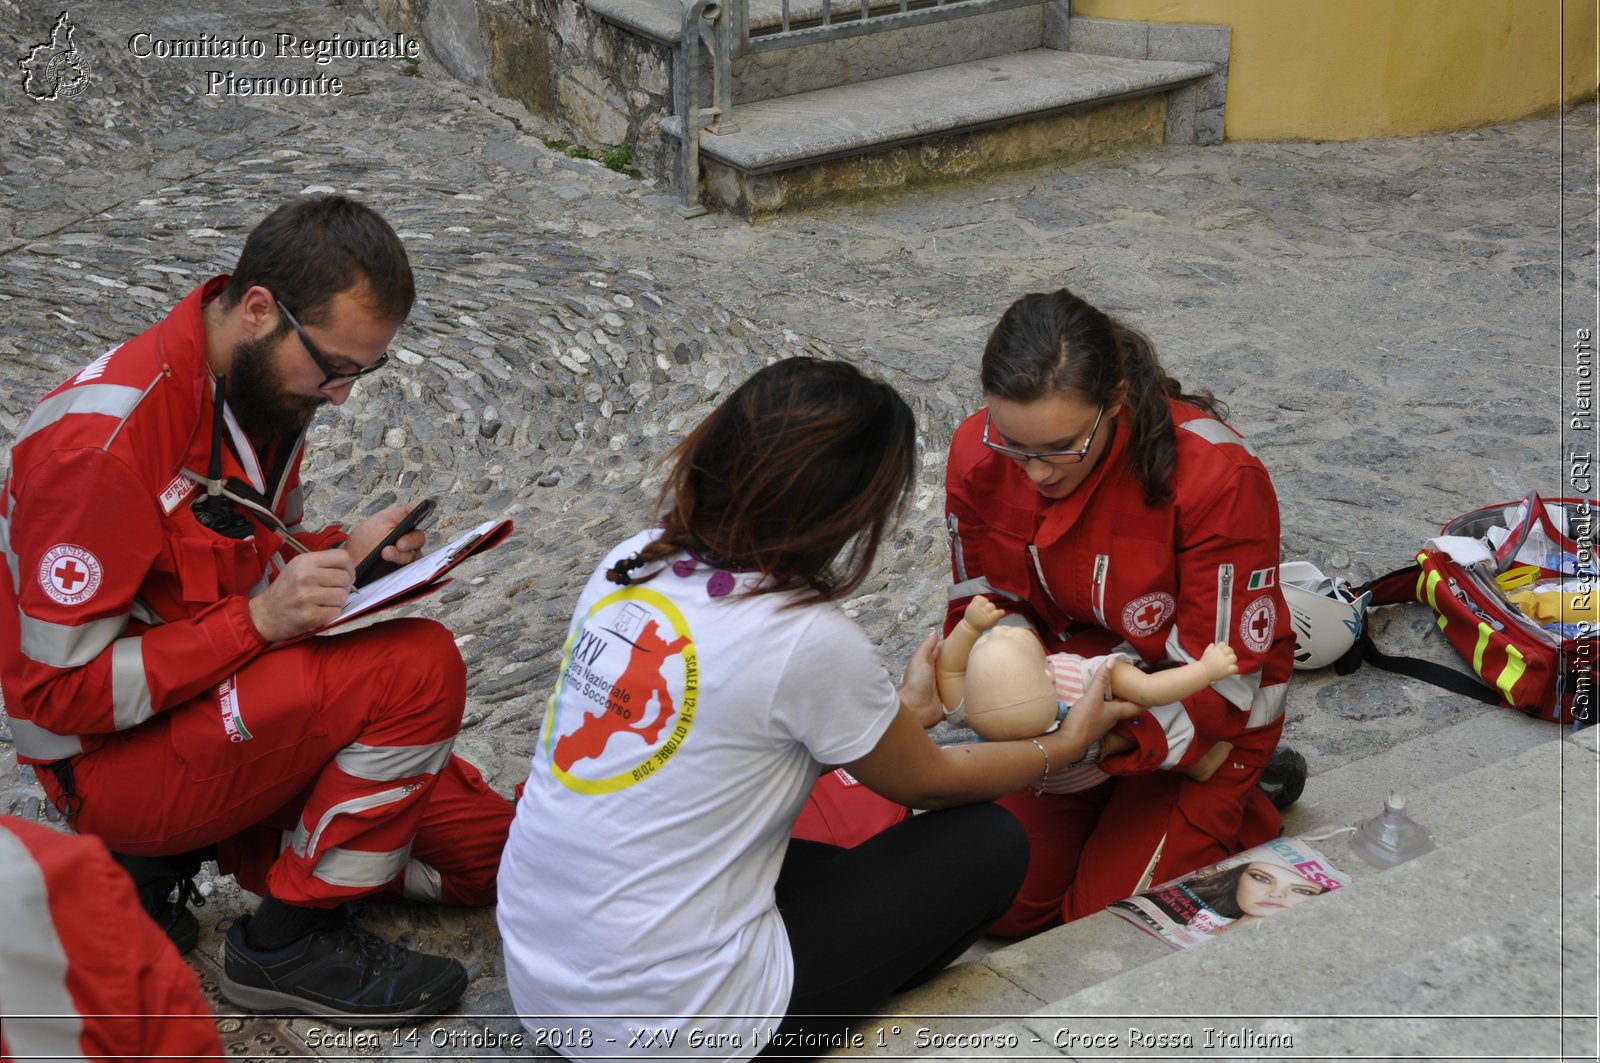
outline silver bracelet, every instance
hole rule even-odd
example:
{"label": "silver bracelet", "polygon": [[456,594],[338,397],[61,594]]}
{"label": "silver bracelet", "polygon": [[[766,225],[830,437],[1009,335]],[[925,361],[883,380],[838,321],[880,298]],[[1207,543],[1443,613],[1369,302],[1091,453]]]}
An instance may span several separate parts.
{"label": "silver bracelet", "polygon": [[1083,755],[1078,761],[1074,762],[1074,766],[1094,764],[1100,760],[1103,754],[1104,744],[1104,739],[1100,738],[1093,741],[1086,749]]}
{"label": "silver bracelet", "polygon": [[1049,776],[1050,770],[1050,760],[1048,752],[1044,746],[1036,739],[1028,739],[1042,753],[1044,760],[1044,771],[1039,781],[1034,787],[1036,792],[1042,793]]}

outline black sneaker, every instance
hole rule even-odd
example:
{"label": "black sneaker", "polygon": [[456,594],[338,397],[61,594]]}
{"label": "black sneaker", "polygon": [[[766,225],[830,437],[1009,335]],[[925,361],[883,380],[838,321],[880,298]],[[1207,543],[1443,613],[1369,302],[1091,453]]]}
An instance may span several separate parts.
{"label": "black sneaker", "polygon": [[313,932],[280,950],[258,951],[247,946],[246,931],[250,916],[240,916],[226,931],[221,996],[240,1008],[261,1012],[305,1014],[349,1026],[385,1025],[434,1016],[451,1008],[464,993],[469,980],[466,970],[457,960],[418,952],[385,941],[350,922]]}
{"label": "black sneaker", "polygon": [[198,852],[169,857],[147,857],[112,852],[112,857],[132,878],[143,909],[174,944],[181,955],[192,951],[197,944],[200,930],[197,920],[188,906],[202,907],[205,902],[192,877],[198,873],[203,856]]}
{"label": "black sneaker", "polygon": [[1267,794],[1275,807],[1281,812],[1291,807],[1303,793],[1307,778],[1307,764],[1304,757],[1288,746],[1280,746],[1274,751],[1258,782],[1258,786]]}

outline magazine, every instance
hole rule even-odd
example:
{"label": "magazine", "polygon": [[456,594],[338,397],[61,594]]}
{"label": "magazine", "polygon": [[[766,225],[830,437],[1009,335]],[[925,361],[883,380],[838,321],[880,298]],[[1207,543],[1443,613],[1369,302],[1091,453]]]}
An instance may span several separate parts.
{"label": "magazine", "polygon": [[1319,852],[1296,837],[1281,837],[1111,904],[1110,910],[1178,949],[1190,947],[1232,930],[1252,924],[1306,900],[1350,885],[1349,877],[1332,866]]}

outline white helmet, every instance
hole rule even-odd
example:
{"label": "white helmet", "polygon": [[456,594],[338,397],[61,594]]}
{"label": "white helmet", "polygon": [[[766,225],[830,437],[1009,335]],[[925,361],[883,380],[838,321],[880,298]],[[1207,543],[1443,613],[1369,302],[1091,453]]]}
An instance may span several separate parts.
{"label": "white helmet", "polygon": [[1279,565],[1279,579],[1283,595],[1289,609],[1296,640],[1295,665],[1296,669],[1316,669],[1331,665],[1351,649],[1363,628],[1365,610],[1371,596],[1370,592],[1357,596],[1344,579],[1325,576],[1314,564],[1298,561]]}

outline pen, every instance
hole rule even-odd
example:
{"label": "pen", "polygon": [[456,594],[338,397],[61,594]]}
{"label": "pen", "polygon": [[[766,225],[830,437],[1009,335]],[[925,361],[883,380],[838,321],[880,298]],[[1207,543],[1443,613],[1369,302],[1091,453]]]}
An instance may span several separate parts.
{"label": "pen", "polygon": [[468,554],[482,539],[482,534],[474,534],[466,540],[449,554],[449,560],[453,562]]}

